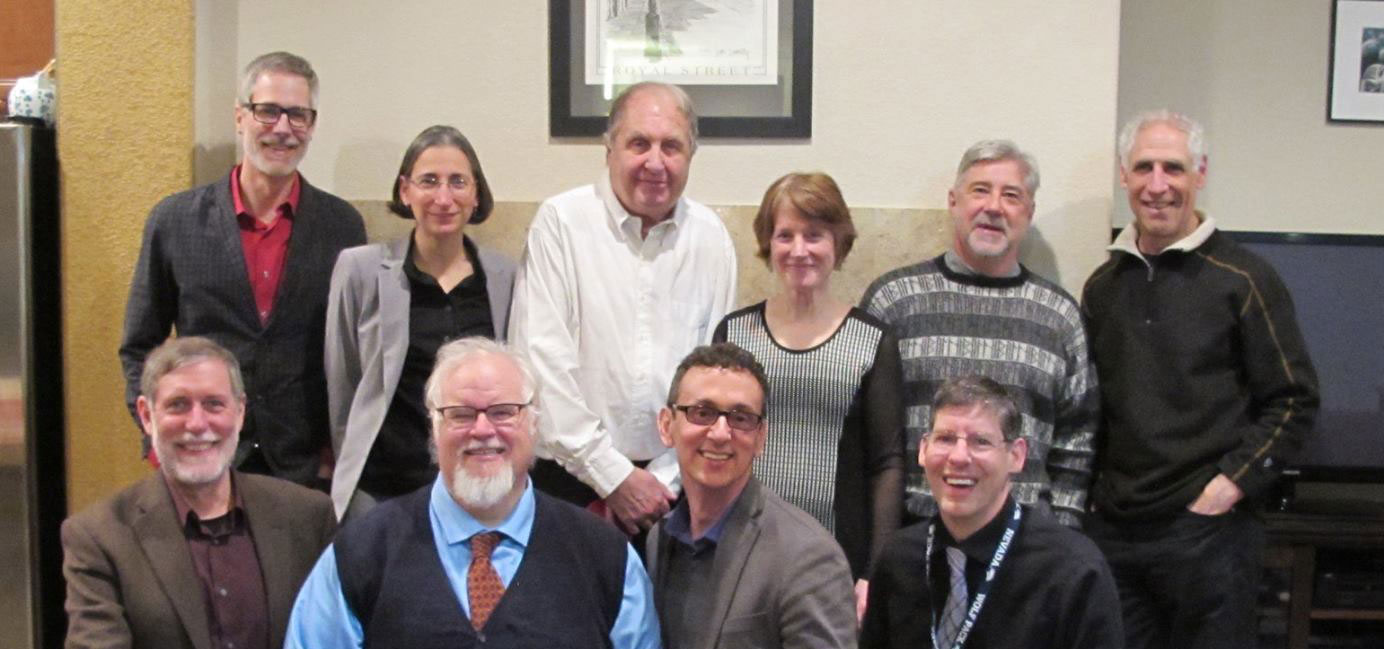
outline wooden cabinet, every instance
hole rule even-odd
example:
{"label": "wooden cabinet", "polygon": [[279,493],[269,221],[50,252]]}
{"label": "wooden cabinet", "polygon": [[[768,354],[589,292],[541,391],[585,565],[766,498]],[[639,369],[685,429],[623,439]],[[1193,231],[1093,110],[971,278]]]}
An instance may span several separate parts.
{"label": "wooden cabinet", "polygon": [[[1272,513],[1265,515],[1268,545],[1265,560],[1267,584],[1278,584],[1278,604],[1283,610],[1268,612],[1284,616],[1287,626],[1282,638],[1287,649],[1306,649],[1310,647],[1381,647],[1384,636],[1384,602],[1355,606],[1328,606],[1317,590],[1328,568],[1341,571],[1358,586],[1361,580],[1384,579],[1384,572],[1375,572],[1384,567],[1384,516],[1362,516],[1335,514]],[[1384,594],[1384,583],[1370,583],[1370,595],[1361,599],[1374,599],[1374,594]],[[1350,570],[1361,571],[1351,575]]]}

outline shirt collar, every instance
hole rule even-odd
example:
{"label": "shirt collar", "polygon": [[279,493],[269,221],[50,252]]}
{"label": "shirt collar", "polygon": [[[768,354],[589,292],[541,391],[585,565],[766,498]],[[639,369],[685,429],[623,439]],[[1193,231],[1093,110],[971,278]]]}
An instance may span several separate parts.
{"label": "shirt collar", "polygon": [[716,547],[724,533],[726,522],[744,494],[743,489],[741,494],[728,506],[715,523],[699,538],[693,540],[690,522],[690,507],[685,495],[681,498],[676,506],[665,517],[665,530],[673,538],[684,545],[693,549],[694,554]]}
{"label": "shirt collar", "polygon": [[937,533],[939,547],[951,546],[960,548],[967,557],[984,565],[988,565],[991,561],[1010,519],[1014,503],[1012,495],[1006,497],[1004,505],[994,517],[986,525],[963,541],[956,541],[951,536],[945,525],[938,518]]}
{"label": "shirt collar", "polygon": [[[199,530],[202,520],[183,497],[181,493],[170,484],[168,476],[159,472],[174,504],[176,515],[180,525],[185,530]],[[236,488],[235,473],[230,472],[232,501],[227,513],[231,518],[232,526],[238,530],[244,519],[244,506],[240,491]]]}
{"label": "shirt collar", "polygon": [[[1197,210],[1197,215],[1201,222],[1195,230],[1182,239],[1168,246],[1163,252],[1173,250],[1184,252],[1191,252],[1206,242],[1214,232],[1216,227],[1214,219]],[[1147,261],[1146,257],[1139,249],[1137,245],[1138,234],[1134,222],[1121,231],[1112,244],[1107,247],[1108,250],[1128,253],[1142,260]]]}
{"label": "shirt collar", "polygon": [[[436,279],[426,274],[418,268],[415,261],[416,243],[412,231],[408,237],[407,249],[403,263],[402,268],[406,276],[413,281],[437,283]],[[463,250],[472,267],[472,274],[463,280],[463,284],[469,281],[478,281],[483,284],[485,280],[484,270],[478,259],[478,253],[474,243],[467,236],[463,235]]]}
{"label": "shirt collar", "polygon": [[[596,193],[606,207],[608,223],[612,230],[623,235],[627,240],[642,241],[643,237],[642,233],[643,221],[640,217],[630,214],[620,202],[611,185],[608,168],[595,183]],[[687,218],[687,209],[685,199],[680,196],[675,204],[672,216],[651,228],[650,235],[656,229],[681,227]]]}
{"label": "shirt collar", "polygon": [[1023,270],[1022,264],[1016,263],[1011,271],[1003,275],[996,277],[985,275],[973,268],[962,259],[960,255],[953,250],[948,250],[943,255],[943,262],[949,270],[957,274],[980,278],[1001,279],[1009,279],[1018,277],[1022,274]]}
{"label": "shirt collar", "polygon": [[[281,216],[289,218],[297,211],[301,194],[301,175],[294,171],[294,180],[287,199],[278,206]],[[239,175],[242,167],[239,163],[233,169],[231,175],[231,191],[233,202],[233,209],[237,215],[249,215],[243,200],[239,183]]]}
{"label": "shirt collar", "polygon": [[531,533],[535,512],[535,499],[532,480],[528,479],[523,493],[516,506],[501,524],[493,528],[484,526],[452,499],[440,472],[431,489],[429,509],[448,546],[466,542],[476,534],[489,531],[497,531],[522,547],[526,547]]}

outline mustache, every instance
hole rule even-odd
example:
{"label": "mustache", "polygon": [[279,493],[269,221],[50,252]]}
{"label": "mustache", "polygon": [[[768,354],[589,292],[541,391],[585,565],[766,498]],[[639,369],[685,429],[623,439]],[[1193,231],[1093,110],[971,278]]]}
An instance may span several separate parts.
{"label": "mustache", "polygon": [[291,134],[275,133],[270,133],[258,138],[257,142],[262,146],[283,146],[296,147],[301,145],[300,140]]}
{"label": "mustache", "polygon": [[486,450],[505,451],[508,447],[502,444],[489,443],[478,441],[472,441],[463,447],[458,449],[458,453],[465,453],[471,451],[482,451]]}
{"label": "mustache", "polygon": [[1002,217],[991,217],[982,213],[973,220],[973,228],[979,226],[985,226],[995,228],[1007,233],[1009,229],[1006,220]]}

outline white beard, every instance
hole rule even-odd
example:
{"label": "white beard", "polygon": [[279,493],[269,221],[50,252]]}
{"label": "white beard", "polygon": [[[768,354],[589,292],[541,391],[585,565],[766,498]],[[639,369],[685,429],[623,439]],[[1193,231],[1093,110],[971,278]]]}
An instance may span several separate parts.
{"label": "white beard", "polygon": [[[155,446],[162,470],[177,483],[192,486],[201,486],[216,483],[226,475],[234,455],[235,439],[222,440],[222,451],[213,464],[189,465],[182,463],[178,457],[172,440],[167,440]],[[197,441],[215,442],[218,438],[212,433],[200,435],[185,433],[177,440],[182,442]],[[157,425],[150,424],[157,440]]]}
{"label": "white beard", "polygon": [[506,467],[490,476],[475,476],[470,474],[460,462],[454,470],[448,489],[454,499],[465,506],[482,509],[496,505],[510,493],[514,485],[515,476],[512,468]]}

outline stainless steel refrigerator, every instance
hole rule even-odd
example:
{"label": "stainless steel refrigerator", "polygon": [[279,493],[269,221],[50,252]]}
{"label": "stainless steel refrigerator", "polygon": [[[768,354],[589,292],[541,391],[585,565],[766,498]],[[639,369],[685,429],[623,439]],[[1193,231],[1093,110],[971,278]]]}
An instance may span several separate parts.
{"label": "stainless steel refrigerator", "polygon": [[65,631],[59,528],[66,511],[61,335],[58,173],[54,130],[28,123],[0,122],[0,647],[22,649],[60,647]]}

